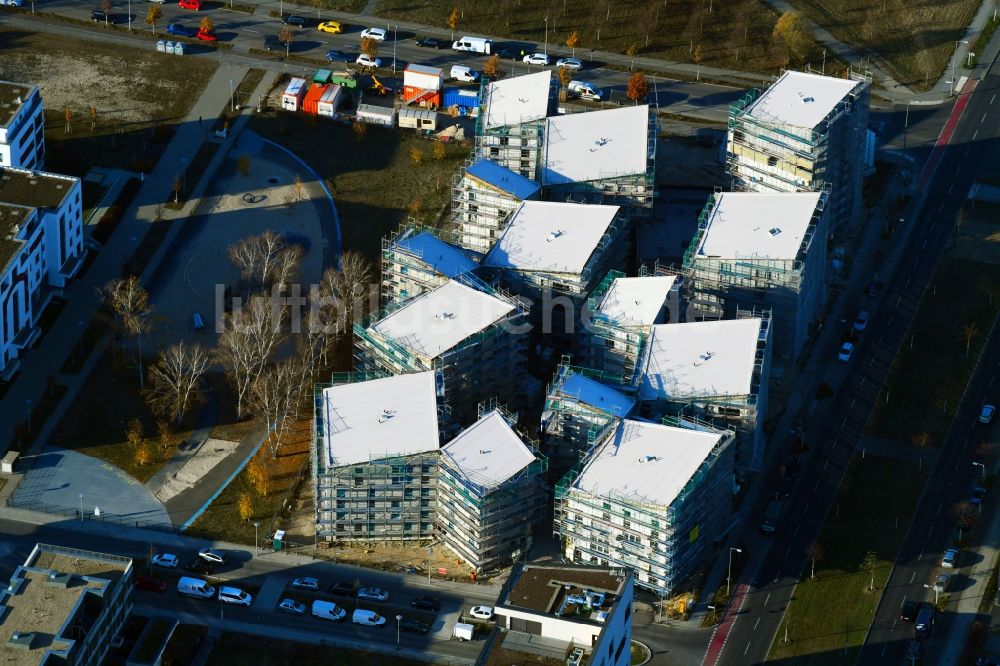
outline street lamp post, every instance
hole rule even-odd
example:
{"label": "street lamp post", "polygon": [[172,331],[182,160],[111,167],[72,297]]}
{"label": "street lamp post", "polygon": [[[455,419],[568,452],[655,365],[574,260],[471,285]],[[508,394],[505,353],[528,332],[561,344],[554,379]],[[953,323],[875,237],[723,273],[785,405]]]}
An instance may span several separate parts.
{"label": "street lamp post", "polygon": [[400,640],[400,623],[402,619],[403,616],[399,614],[396,615],[397,627],[397,647],[399,646]]}
{"label": "street lamp post", "polygon": [[234,81],[229,79],[230,91],[231,89],[230,98],[230,108],[231,114],[234,110],[234,104],[233,100],[234,96]]}
{"label": "street lamp post", "polygon": [[27,433],[30,437],[31,433],[32,400],[29,397],[25,400],[27,411]]}
{"label": "street lamp post", "polygon": [[937,586],[925,583],[922,587],[933,590],[935,595],[935,606],[938,606],[939,592]]}
{"label": "street lamp post", "polygon": [[977,55],[973,52],[969,51],[967,55],[967,68],[971,68],[971,58],[976,56],[974,55]]}
{"label": "street lamp post", "polygon": [[958,49],[960,44],[968,44],[968,41],[960,40],[955,41],[955,53],[953,57],[952,68],[951,95],[953,97],[955,93],[956,81],[956,63],[958,55]]}
{"label": "street lamp post", "polygon": [[81,525],[84,521],[83,504],[83,494],[81,493],[77,496],[79,497],[80,505],[80,517]]}
{"label": "street lamp post", "polygon": [[397,37],[398,25],[393,25],[393,33],[394,37],[393,42],[393,73],[396,74],[396,47]]}
{"label": "street lamp post", "polygon": [[727,580],[727,599],[728,599],[730,592],[731,573],[732,563],[732,554],[734,551],[738,553],[742,553],[741,548],[731,547],[729,553],[729,562]]}
{"label": "street lamp post", "polygon": [[548,25],[548,17],[546,16],[544,20],[545,24],[545,36],[544,47],[543,51],[547,56],[547,47]]}
{"label": "street lamp post", "polygon": [[985,481],[986,473],[986,469],[984,464],[979,462],[972,462],[973,466],[976,466],[980,468],[981,472],[981,479]]}
{"label": "street lamp post", "polygon": [[428,557],[427,562],[427,568],[428,584],[431,585],[431,557],[433,553],[433,548],[429,546],[427,549],[427,553]]}
{"label": "street lamp post", "polygon": [[904,135],[903,148],[906,148],[908,129],[908,117],[910,104],[912,100],[910,97],[907,101],[905,117],[904,124]]}
{"label": "street lamp post", "polygon": [[255,554],[259,554],[260,551],[259,546],[259,542],[258,529],[260,524],[259,521],[254,521],[253,525],[255,529]]}

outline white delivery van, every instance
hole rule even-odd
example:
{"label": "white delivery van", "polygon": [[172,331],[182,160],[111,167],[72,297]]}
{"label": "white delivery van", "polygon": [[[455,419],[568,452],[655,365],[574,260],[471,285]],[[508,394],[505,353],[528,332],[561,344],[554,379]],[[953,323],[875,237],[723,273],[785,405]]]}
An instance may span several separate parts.
{"label": "white delivery van", "polygon": [[385,618],[374,612],[369,610],[358,609],[353,612],[352,619],[352,623],[370,626],[380,626],[384,625],[386,621]]}
{"label": "white delivery van", "polygon": [[317,600],[312,602],[311,612],[314,617],[336,621],[342,620],[346,615],[346,611],[342,608],[338,607],[335,603],[326,601]]}
{"label": "white delivery van", "polygon": [[476,82],[479,77],[479,73],[469,67],[460,65],[452,65],[450,72],[450,78],[465,82]]}
{"label": "white delivery van", "polygon": [[178,581],[177,588],[180,595],[198,598],[209,599],[215,597],[215,588],[207,583],[205,580],[187,577],[181,577]]}
{"label": "white delivery van", "polygon": [[583,99],[598,101],[602,100],[602,95],[600,89],[593,84],[588,82],[573,80],[568,84],[568,89],[571,94]]}
{"label": "white delivery van", "polygon": [[489,55],[492,51],[492,41],[488,39],[468,36],[462,36],[459,40],[453,41],[452,50],[471,52]]}
{"label": "white delivery van", "polygon": [[474,629],[475,629],[474,625],[465,623],[456,623],[453,632],[453,637],[458,639],[461,641],[471,641],[473,638]]}

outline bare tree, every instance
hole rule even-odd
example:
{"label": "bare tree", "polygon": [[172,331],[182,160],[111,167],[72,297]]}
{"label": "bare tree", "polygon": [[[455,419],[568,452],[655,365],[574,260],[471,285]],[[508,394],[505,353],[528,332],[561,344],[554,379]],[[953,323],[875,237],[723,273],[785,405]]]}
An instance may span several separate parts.
{"label": "bare tree", "polygon": [[329,272],[323,276],[325,281],[328,276],[333,278],[328,284],[331,291],[342,303],[347,316],[344,325],[344,330],[349,332],[354,321],[360,321],[366,313],[365,304],[363,296],[373,279],[372,265],[363,254],[353,251],[348,251],[343,253],[340,259],[340,269],[331,274]]}
{"label": "bare tree", "polygon": [[147,401],[153,411],[164,418],[170,418],[175,425],[180,425],[189,407],[199,401],[201,394],[199,389],[201,380],[209,366],[210,356],[207,350],[197,344],[190,345],[180,342],[160,352],[158,362],[149,369],[150,380],[146,395]]}
{"label": "bare tree", "polygon": [[251,389],[284,338],[282,324],[287,310],[277,306],[269,299],[259,296],[251,298],[239,309],[225,315],[216,358],[224,366],[229,380],[237,394],[237,415],[241,419],[245,414]]}
{"label": "bare tree", "polygon": [[126,278],[117,278],[107,283],[101,292],[103,300],[113,314],[115,322],[126,337],[135,337],[135,361],[139,372],[140,388],[144,383],[144,378],[142,358],[142,335],[152,329],[152,322],[149,316],[153,310],[148,293],[136,276],[131,275]]}
{"label": "bare tree", "polygon": [[962,336],[966,344],[966,356],[968,357],[970,351],[971,343],[979,334],[978,323],[973,321],[963,327]]}
{"label": "bare tree", "polygon": [[811,572],[810,579],[815,581],[815,570],[817,561],[821,560],[825,555],[825,551],[822,545],[817,541],[813,541],[806,549],[806,553],[811,563]]}
{"label": "bare tree", "polygon": [[293,356],[272,365],[261,371],[251,385],[250,398],[250,407],[255,416],[271,431],[269,440],[272,456],[277,457],[285,437],[298,415],[298,407],[302,397],[308,372],[302,360],[298,356]]}
{"label": "bare tree", "polygon": [[245,238],[229,247],[228,252],[230,259],[240,272],[242,277],[247,280],[253,290],[260,290],[270,284],[286,284],[297,272],[302,253],[300,247],[287,245],[279,235],[271,231],[266,231],[262,234]]}

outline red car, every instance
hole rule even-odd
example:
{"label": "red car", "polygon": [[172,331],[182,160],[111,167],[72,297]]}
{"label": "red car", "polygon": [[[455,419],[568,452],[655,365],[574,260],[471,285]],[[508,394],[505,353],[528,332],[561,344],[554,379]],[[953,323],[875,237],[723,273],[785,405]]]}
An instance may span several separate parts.
{"label": "red car", "polygon": [[140,576],[134,576],[133,582],[136,589],[160,593],[166,592],[166,583],[151,576]]}
{"label": "red car", "polygon": [[186,9],[190,9],[196,11],[200,10],[201,0],[179,0],[179,7]]}
{"label": "red car", "polygon": [[201,30],[200,29],[196,35],[197,39],[208,42],[214,42],[218,40],[218,38],[215,34]]}

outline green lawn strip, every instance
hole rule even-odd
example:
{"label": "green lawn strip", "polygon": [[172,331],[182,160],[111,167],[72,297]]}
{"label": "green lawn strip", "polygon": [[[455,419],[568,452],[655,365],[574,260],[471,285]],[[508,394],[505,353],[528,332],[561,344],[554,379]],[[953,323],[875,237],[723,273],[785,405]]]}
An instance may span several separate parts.
{"label": "green lawn strip", "polygon": [[[872,435],[909,441],[924,431],[930,435],[928,444],[939,447],[954,416],[981,349],[1000,308],[1000,266],[946,255],[939,264],[930,285],[925,293],[913,326],[897,355],[868,426]],[[975,327],[976,334],[972,337],[967,352],[965,333],[968,326]]]}
{"label": "green lawn strip", "polygon": [[[563,46],[574,31],[578,34],[577,56],[587,60],[591,49],[626,54],[634,44],[637,55],[693,64],[700,45],[701,65],[741,70],[772,73],[787,64],[785,49],[777,46],[771,35],[779,14],[763,2],[755,0],[715,0],[710,4],[692,0],[667,5],[639,0],[621,0],[597,3],[590,0],[568,0],[559,4],[482,0],[469,0],[461,3],[455,35],[487,35],[515,40],[529,40],[544,46],[547,24],[548,44]],[[381,0],[375,12],[380,17],[410,21],[446,28],[453,4],[429,0]],[[819,66],[823,49],[812,43],[809,52],[794,60]]]}
{"label": "green lawn strip", "polygon": [[985,54],[985,50],[993,35],[1000,24],[1000,17],[994,18],[994,16],[990,16],[987,21],[973,46],[970,47],[970,51],[976,55],[976,59],[973,60],[972,64],[975,65],[979,57]]}
{"label": "green lawn strip", "polygon": [[[197,519],[185,533],[190,536],[195,536],[236,543],[253,544],[255,536],[254,520],[259,521],[264,529],[258,529],[257,534],[262,537],[267,537],[272,516],[280,508],[284,495],[271,491],[268,496],[260,496],[252,486],[245,468],[233,480]],[[239,497],[246,492],[253,500],[254,514],[250,520],[242,520],[239,515]]]}
{"label": "green lawn strip", "polygon": [[[304,114],[266,113],[252,117],[250,128],[264,137],[275,141],[299,156],[326,181],[335,201],[340,220],[344,250],[361,251],[378,266],[380,260],[381,240],[407,218],[412,217],[425,224],[436,224],[438,214],[450,200],[452,180],[470,153],[470,147],[455,143],[445,144],[445,158],[433,158],[434,142],[419,138],[414,132],[366,125],[364,136],[360,141],[351,126]],[[414,150],[419,153],[420,164],[413,162]]]}
{"label": "green lawn strip", "polygon": [[[785,622],[780,626],[768,658],[774,660],[808,656],[809,664],[853,663],[853,658],[843,661],[844,650],[854,656],[863,642],[905,534],[909,520],[927,478],[927,471],[919,471],[913,462],[869,455],[863,458],[856,454],[846,473],[819,540],[825,555],[817,561],[816,580],[809,580],[810,572],[808,561],[786,614],[789,642],[784,642]],[[875,592],[868,592],[872,574],[862,564],[869,550],[877,555],[874,570]]]}
{"label": "green lawn strip", "polygon": [[[259,666],[263,664],[300,664],[312,666],[342,666],[348,664],[364,664],[368,666],[423,666],[424,663],[395,656],[390,657],[361,651],[341,648],[333,649],[327,646],[298,643],[284,639],[274,639],[225,631],[216,642],[207,661],[208,666]],[[372,640],[380,640],[379,636]]]}

